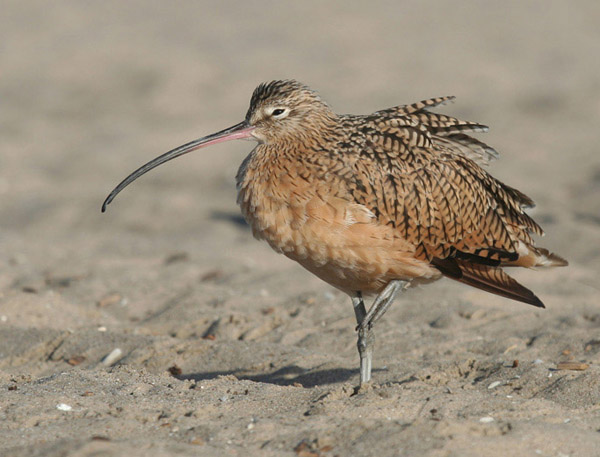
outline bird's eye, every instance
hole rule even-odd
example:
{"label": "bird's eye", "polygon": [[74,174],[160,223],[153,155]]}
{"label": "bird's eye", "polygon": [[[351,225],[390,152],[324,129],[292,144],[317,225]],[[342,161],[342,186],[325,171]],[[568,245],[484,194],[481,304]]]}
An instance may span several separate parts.
{"label": "bird's eye", "polygon": [[290,113],[290,109],[287,107],[270,106],[270,107],[265,108],[264,113],[265,118],[270,118],[274,119],[279,120],[286,118]]}

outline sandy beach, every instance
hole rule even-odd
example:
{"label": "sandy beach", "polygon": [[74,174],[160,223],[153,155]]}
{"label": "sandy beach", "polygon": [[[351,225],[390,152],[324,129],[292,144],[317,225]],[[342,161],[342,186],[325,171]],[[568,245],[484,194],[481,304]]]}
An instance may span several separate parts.
{"label": "sandy beach", "polygon": [[[600,27],[600,5],[594,1],[458,2],[203,2],[117,1],[91,2],[30,0],[3,4],[0,25],[0,453],[1,457],[123,456],[425,456],[429,457],[600,456]],[[489,125],[491,132],[477,135],[501,153],[489,168],[494,176],[532,197],[537,205],[530,213],[547,232],[539,243],[569,260],[569,268],[510,271],[517,280],[536,292],[548,308],[538,309],[445,280],[404,292],[377,326],[372,385],[360,391],[354,314],[349,298],[253,238],[236,205],[235,173],[253,145],[242,141],[215,146],[165,164],[129,187],[101,214],[102,200],[123,177],[145,162],[174,147],[242,121],[257,83],[282,78],[296,78],[318,91],[338,113],[367,113],[436,96],[456,95],[456,101],[438,111]]]}

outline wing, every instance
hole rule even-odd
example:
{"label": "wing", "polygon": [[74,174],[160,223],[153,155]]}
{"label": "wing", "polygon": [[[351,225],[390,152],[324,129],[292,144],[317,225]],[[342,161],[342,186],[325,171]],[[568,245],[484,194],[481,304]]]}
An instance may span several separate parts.
{"label": "wing", "polygon": [[[380,222],[395,227],[400,235],[415,246],[415,256],[424,260],[455,258],[491,266],[513,264],[534,249],[531,234],[543,234],[540,226],[524,212],[524,208],[532,206],[533,202],[527,196],[495,179],[467,156],[437,140],[441,127],[432,127],[433,121],[426,123],[411,117],[397,115],[398,107],[390,110],[362,118],[360,127],[354,126],[354,135],[344,141],[353,143],[351,149],[344,145],[346,165],[345,169],[347,186],[355,201],[367,207]],[[466,124],[448,117],[421,112],[418,107],[428,102],[420,102],[414,109],[402,108],[411,116],[437,116],[440,123],[445,123],[447,131],[453,131],[449,124],[458,122],[459,127]],[[477,144],[475,140],[462,133],[458,134],[464,143]],[[442,99],[433,99],[428,107]]]}
{"label": "wing", "polygon": [[464,132],[487,130],[483,125],[426,111],[451,99],[446,97],[380,111],[370,116],[357,117],[347,116],[344,138],[340,142],[338,156],[343,164],[331,170],[342,179],[355,202],[363,205],[374,214],[378,222],[394,227],[397,235],[413,245],[415,258],[428,262],[448,277],[492,293],[541,307],[543,303],[529,290],[507,275],[500,267],[507,266],[557,266],[568,265],[564,259],[542,248],[535,247],[532,234],[543,235],[542,229],[523,209],[533,206],[533,201],[523,193],[495,179],[479,166],[498,154],[490,147]]}
{"label": "wing", "polygon": [[464,156],[482,165],[486,165],[493,159],[498,158],[498,153],[493,148],[482,142],[465,134],[465,132],[485,132],[489,130],[487,126],[476,122],[466,121],[438,113],[430,113],[430,109],[453,101],[456,97],[447,96],[425,100],[409,105],[403,105],[373,113],[388,119],[399,118],[407,119],[418,125],[424,126],[433,144],[439,145],[456,154]]}
{"label": "wing", "polygon": [[[375,171],[367,164],[357,162],[357,173],[363,179],[370,177],[362,190],[354,193],[355,198],[367,206],[381,222],[395,227],[401,235],[415,246],[417,256],[422,259],[445,258],[451,256],[493,265],[518,260],[519,241],[532,245],[531,233],[542,234],[541,228],[528,216],[524,213],[520,203],[497,181],[478,168],[476,164],[468,159],[442,155],[428,161],[422,156],[417,158],[414,168],[400,173],[392,169]],[[412,168],[405,163],[404,168]]]}

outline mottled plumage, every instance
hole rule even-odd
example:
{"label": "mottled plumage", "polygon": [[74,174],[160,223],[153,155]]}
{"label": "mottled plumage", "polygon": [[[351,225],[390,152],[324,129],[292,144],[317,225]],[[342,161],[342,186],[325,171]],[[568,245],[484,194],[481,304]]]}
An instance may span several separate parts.
{"label": "mottled plumage", "polygon": [[[159,164],[197,148],[234,138],[251,138],[259,143],[242,164],[237,175],[238,203],[254,234],[319,277],[352,297],[358,323],[362,383],[370,379],[372,343],[371,327],[390,305],[397,291],[412,284],[429,282],[445,276],[499,295],[541,307],[543,303],[529,290],[508,276],[501,268],[509,266],[537,267],[566,265],[567,261],[535,245],[531,235],[543,235],[542,229],[524,210],[534,205],[529,197],[495,179],[481,167],[497,156],[496,151],[467,133],[487,131],[486,126],[429,111],[453,99],[443,97],[382,110],[369,115],[338,115],[312,90],[295,81],[274,81],[260,86],[254,91],[245,120],[232,128],[187,144],[161,156],[135,172],[118,186],[104,204],[109,203],[120,190],[136,178]],[[362,299],[363,294],[379,294],[368,314]]]}
{"label": "mottled plumage", "polygon": [[[278,136],[266,139],[245,160],[238,174],[239,203],[256,236],[267,240],[274,249],[284,253],[333,285],[350,294],[356,291],[378,293],[393,279],[424,282],[443,275],[462,280],[460,272],[470,262],[484,267],[470,273],[481,281],[468,283],[489,290],[485,285],[505,277],[494,270],[501,266],[516,265],[528,267],[564,263],[562,259],[534,246],[531,234],[542,235],[542,229],[523,211],[534,204],[527,196],[495,179],[478,165],[497,155],[492,148],[463,132],[488,130],[486,126],[426,111],[451,99],[444,97],[379,111],[370,115],[337,115],[308,88],[292,81],[278,81],[256,88],[246,119],[249,123]],[[275,107],[291,107],[289,118],[297,115],[296,126],[285,126],[283,118],[279,129],[267,125],[261,128],[263,110]],[[541,302],[531,293],[519,295],[512,293],[511,297],[542,307]],[[505,281],[495,287],[505,287],[513,283]],[[293,111],[302,105],[302,114]]]}

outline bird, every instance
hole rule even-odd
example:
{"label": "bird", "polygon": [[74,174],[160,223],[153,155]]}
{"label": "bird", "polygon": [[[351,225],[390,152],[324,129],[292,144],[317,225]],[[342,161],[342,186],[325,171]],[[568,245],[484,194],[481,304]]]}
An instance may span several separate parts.
{"label": "bird", "polygon": [[[527,195],[495,178],[483,168],[499,155],[493,148],[469,134],[488,131],[487,126],[431,111],[453,100],[452,96],[439,97],[377,111],[367,115],[336,114],[318,93],[296,80],[274,80],[257,86],[251,97],[249,108],[243,121],[231,127],[182,145],[152,160],[129,175],[109,194],[102,206],[102,213],[120,191],[142,175],[161,164],[197,149],[234,139],[254,140],[257,144],[243,161],[236,176],[237,202],[255,237],[264,240],[276,251],[295,261],[307,270],[350,297],[356,318],[357,344],[360,362],[360,387],[371,381],[375,323],[384,315],[400,291],[446,277],[500,296],[542,308],[545,304],[532,292],[503,271],[508,267],[551,267],[569,265],[564,258],[534,244],[533,235],[543,235],[542,228],[525,212],[535,204]],[[364,299],[375,297],[367,312]]]}

